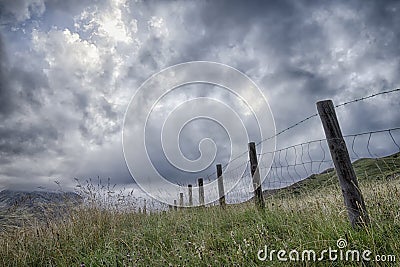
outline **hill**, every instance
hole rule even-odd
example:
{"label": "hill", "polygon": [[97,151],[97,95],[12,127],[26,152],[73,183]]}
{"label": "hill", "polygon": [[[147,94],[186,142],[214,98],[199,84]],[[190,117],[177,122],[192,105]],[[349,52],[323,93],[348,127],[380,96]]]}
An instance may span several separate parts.
{"label": "hill", "polygon": [[[355,172],[359,183],[397,179],[400,177],[400,151],[391,155],[379,158],[362,158],[357,160],[352,163]],[[338,179],[334,168],[330,168],[318,174],[313,174],[306,178],[285,188],[270,190],[263,190],[264,197],[276,196],[299,195],[310,193],[316,190],[319,190],[323,188],[332,188],[338,186]]]}
{"label": "hill", "polygon": [[32,220],[45,221],[49,218],[57,218],[62,217],[66,214],[70,207],[82,203],[82,198],[78,194],[71,192],[55,192],[35,191],[31,192],[21,191],[4,190],[0,192],[0,230],[5,227],[16,226],[20,226],[28,221],[32,222]]}

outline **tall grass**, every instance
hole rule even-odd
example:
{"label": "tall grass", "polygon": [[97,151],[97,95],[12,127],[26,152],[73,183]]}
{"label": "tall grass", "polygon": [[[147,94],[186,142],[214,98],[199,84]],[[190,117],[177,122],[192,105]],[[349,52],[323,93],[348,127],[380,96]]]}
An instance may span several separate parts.
{"label": "tall grass", "polygon": [[[266,245],[269,249],[301,250],[312,249],[320,251],[329,247],[336,248],[336,239],[345,238],[350,249],[370,249],[374,254],[393,254],[400,258],[400,181],[396,179],[388,181],[375,181],[361,184],[372,224],[367,230],[352,230],[348,221],[340,190],[336,187],[312,191],[308,194],[267,197],[265,211],[256,210],[253,203],[226,206],[225,211],[219,207],[197,208],[147,214],[133,212],[128,210],[105,209],[92,204],[73,208],[67,217],[39,223],[30,222],[24,226],[10,229],[0,232],[0,266],[79,266],[83,263],[87,266],[270,266],[313,266],[317,265],[348,266],[370,265],[368,263],[346,262],[262,262],[257,258],[257,252]],[[390,264],[376,262],[371,265],[385,266]]]}

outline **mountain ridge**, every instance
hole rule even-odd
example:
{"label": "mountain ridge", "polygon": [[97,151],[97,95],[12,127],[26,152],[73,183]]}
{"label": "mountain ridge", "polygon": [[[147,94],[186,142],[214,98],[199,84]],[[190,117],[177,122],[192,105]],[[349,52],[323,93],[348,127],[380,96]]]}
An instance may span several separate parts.
{"label": "mountain ridge", "polygon": [[6,227],[21,226],[28,223],[32,223],[36,221],[46,221],[53,218],[62,218],[68,214],[71,207],[77,206],[83,203],[83,198],[75,192],[59,192],[37,191],[27,191],[9,190],[8,189],[0,191],[0,230]]}

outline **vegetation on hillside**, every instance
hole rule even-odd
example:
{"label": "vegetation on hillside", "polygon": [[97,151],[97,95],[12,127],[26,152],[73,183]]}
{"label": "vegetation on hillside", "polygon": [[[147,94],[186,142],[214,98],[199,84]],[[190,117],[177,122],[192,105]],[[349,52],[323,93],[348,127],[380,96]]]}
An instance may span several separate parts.
{"label": "vegetation on hillside", "polygon": [[301,193],[274,194],[266,199],[266,207],[264,211],[257,210],[252,202],[227,206],[224,210],[217,206],[147,214],[124,211],[100,209],[93,205],[71,209],[69,216],[62,219],[32,222],[0,232],[0,266],[79,266],[83,263],[87,266],[280,266],[324,266],[328,265],[335,266],[390,266],[396,263],[383,262],[327,261],[282,262],[277,260],[276,253],[273,262],[259,260],[257,254],[267,246],[268,251],[275,250],[297,251],[314,250],[318,253],[327,248],[337,249],[337,240],[343,238],[348,244],[343,250],[372,250],[371,259],[378,255],[395,255],[400,261],[400,179],[395,175],[399,170],[399,154],[382,159],[363,159],[354,163],[372,223],[369,228],[361,230],[353,230],[348,222],[340,190],[332,172],[318,175],[296,188],[291,189]]}
{"label": "vegetation on hillside", "polygon": [[[374,181],[385,181],[400,178],[400,152],[381,158],[361,158],[352,163],[359,183],[368,183]],[[334,168],[330,168],[319,174],[314,174],[301,181],[294,184],[288,187],[276,190],[265,190],[263,194],[267,197],[271,195],[277,196],[279,195],[285,197],[289,194],[309,194],[316,190],[319,190],[323,188],[329,188],[333,189],[338,187],[338,179]]]}

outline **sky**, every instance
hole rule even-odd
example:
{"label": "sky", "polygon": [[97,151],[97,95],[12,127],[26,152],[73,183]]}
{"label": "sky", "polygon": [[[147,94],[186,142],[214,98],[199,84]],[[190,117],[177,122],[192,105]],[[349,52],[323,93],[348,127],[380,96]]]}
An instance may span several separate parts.
{"label": "sky", "polygon": [[[317,112],[315,102],[330,98],[337,104],[375,93],[400,87],[400,1],[394,1],[135,1],[115,0],[81,1],[41,0],[0,0],[0,188],[34,190],[40,187],[51,189],[59,185],[65,189],[73,189],[76,184],[75,178],[82,180],[100,177],[141,193],[135,184],[125,161],[122,145],[122,133],[125,115],[132,98],[146,80],[164,69],[174,65],[192,61],[212,61],[232,67],[249,77],[258,87],[267,101],[274,120],[264,127],[279,131]],[[149,104],[155,105],[149,116],[146,144],[149,156],[156,169],[170,181],[183,184],[194,183],[197,178],[215,170],[215,163],[227,163],[232,157],[230,148],[246,151],[248,141],[260,142],[262,138],[257,128],[258,121],[249,112],[260,112],[256,103],[245,103],[222,87],[211,84],[192,84],[175,89],[154,103],[148,103],[156,95],[152,88],[146,90],[134,107],[138,115]],[[199,143],[205,138],[212,138],[213,142],[206,141],[203,152],[212,156],[203,172],[186,173],[170,164],[163,150],[161,139],[161,126],[171,112],[185,102],[187,111],[191,99],[208,97],[230,106],[241,119],[222,125],[207,119],[198,119],[184,125],[178,125],[179,118],[171,119],[166,144],[177,141],[184,157],[194,160],[200,157]],[[337,112],[344,135],[391,128],[400,126],[399,106],[400,94],[395,92],[340,108]],[[316,117],[276,138],[276,147],[283,147],[324,137],[320,120]],[[397,150],[388,136],[373,136],[374,152],[382,156]],[[243,123],[247,136],[244,140],[228,139]],[[366,140],[359,138],[360,155],[364,150]],[[138,163],[137,168],[145,175],[147,166]],[[141,126],[133,113],[132,127]],[[177,128],[183,130],[176,136]]]}

